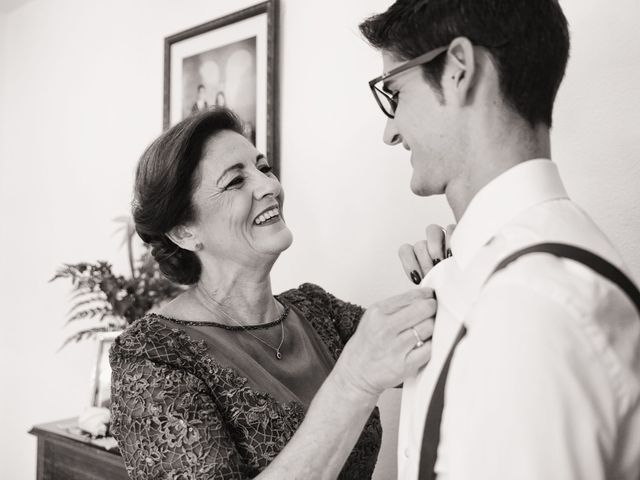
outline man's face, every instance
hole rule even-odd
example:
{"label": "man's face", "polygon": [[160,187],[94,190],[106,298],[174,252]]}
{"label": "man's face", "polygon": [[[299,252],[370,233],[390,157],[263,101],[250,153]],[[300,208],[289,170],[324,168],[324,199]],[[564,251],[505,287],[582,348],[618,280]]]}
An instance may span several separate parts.
{"label": "man's face", "polygon": [[[411,163],[413,170],[411,181],[411,189],[416,195],[425,196],[444,193],[448,183],[457,175],[460,166],[457,162],[460,139],[455,137],[459,126],[456,121],[455,109],[449,107],[423,78],[421,67],[417,66],[390,78],[386,84],[387,89],[397,95],[397,106],[394,119],[389,118],[384,132],[384,142],[390,145],[402,144],[411,154]],[[405,62],[383,51],[383,71],[387,72]]]}

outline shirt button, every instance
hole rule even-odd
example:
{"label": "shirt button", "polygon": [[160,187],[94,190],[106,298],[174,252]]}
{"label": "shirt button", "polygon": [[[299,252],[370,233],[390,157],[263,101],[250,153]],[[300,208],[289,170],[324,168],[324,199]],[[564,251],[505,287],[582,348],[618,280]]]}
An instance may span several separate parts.
{"label": "shirt button", "polygon": [[404,454],[405,458],[409,458],[411,453],[410,448],[409,449],[408,447],[404,449]]}

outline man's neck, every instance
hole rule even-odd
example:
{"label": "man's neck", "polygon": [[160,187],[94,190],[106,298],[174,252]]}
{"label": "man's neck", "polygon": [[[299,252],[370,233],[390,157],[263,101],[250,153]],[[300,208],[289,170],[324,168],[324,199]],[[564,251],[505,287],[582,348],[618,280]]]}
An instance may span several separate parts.
{"label": "man's neck", "polygon": [[478,141],[468,149],[465,167],[460,176],[449,183],[445,191],[448,202],[453,211],[456,221],[460,220],[470,203],[478,192],[494,179],[511,168],[525,161],[537,158],[551,158],[549,128],[545,126],[535,128],[522,126],[504,129],[503,131],[486,131],[476,137]]}

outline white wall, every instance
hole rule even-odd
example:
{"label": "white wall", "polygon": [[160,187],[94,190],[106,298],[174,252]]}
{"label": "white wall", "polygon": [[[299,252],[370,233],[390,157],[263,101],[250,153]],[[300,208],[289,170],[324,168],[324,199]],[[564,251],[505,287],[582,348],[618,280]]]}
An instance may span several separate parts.
{"label": "white wall", "polygon": [[[88,342],[54,353],[69,331],[61,329],[69,305],[67,284],[46,282],[60,263],[105,258],[125,270],[125,252],[118,251],[112,218],[128,211],[133,167],[143,148],[161,130],[163,37],[251,4],[250,0],[150,0],[101,2],[78,0],[36,0],[0,18],[0,303],[4,307],[0,360],[1,403],[0,478],[34,478],[35,440],[24,433],[34,424],[76,415],[87,403],[89,374],[95,348]],[[276,291],[312,280],[339,296],[365,305],[409,287],[396,261],[396,248],[402,241],[419,239],[427,222],[448,223],[452,218],[442,198],[418,199],[408,189],[410,169],[406,152],[381,145],[384,120],[367,89],[367,81],[381,71],[379,56],[357,37],[357,22],[370,13],[383,10],[392,0],[282,0],[281,75],[281,154],[284,185],[287,191],[286,216],[296,238],[293,246],[282,257],[273,274]],[[606,230],[627,259],[636,278],[640,278],[640,202],[638,158],[640,151],[632,130],[640,123],[640,99],[636,92],[640,79],[640,42],[633,19],[640,17],[637,0],[618,0],[615,10],[596,0],[564,0],[563,5],[573,29],[573,52],[566,79],[558,98],[553,150],[570,192]],[[378,479],[394,478],[398,391],[383,396],[384,446],[377,472]]]}
{"label": "white wall", "polygon": [[[6,72],[5,65],[6,14],[0,12],[0,193],[2,190],[1,185],[2,181],[1,179],[5,171],[4,164],[4,148],[5,144],[4,139],[4,128],[3,130],[5,111],[2,101],[4,97],[4,81]],[[8,406],[5,394],[0,394],[0,424],[4,425],[8,416]],[[5,365],[7,360],[6,353],[8,349],[8,336],[2,335],[0,338],[0,365]],[[8,369],[0,368],[0,385],[7,386],[9,385]],[[4,273],[8,270],[5,265],[5,256],[0,254],[0,272]],[[0,451],[4,451],[6,443],[5,435],[0,435]],[[6,229],[2,222],[0,222],[0,239],[5,236]],[[0,282],[0,291],[2,291],[4,284]],[[2,458],[0,456],[0,463],[4,463]],[[2,299],[5,297],[1,293]]]}
{"label": "white wall", "polygon": [[570,193],[593,217],[608,234],[627,260],[635,279],[640,279],[640,148],[638,142],[638,126],[640,122],[640,39],[637,21],[640,17],[640,3],[635,0],[618,0],[615,5],[595,0],[565,0],[562,4],[570,23],[572,38],[572,53],[566,78],[561,88],[555,114],[556,121],[553,136],[553,153]]}
{"label": "white wall", "polygon": [[[3,180],[6,170],[5,165],[6,152],[5,136],[6,111],[4,100],[6,69],[6,33],[7,15],[0,12],[0,203],[2,202]],[[0,393],[0,425],[7,425],[10,416],[7,392],[15,385],[10,382],[10,372],[8,368],[0,367],[0,383],[3,387]],[[0,337],[0,365],[8,365],[9,357],[10,336],[3,333]],[[7,263],[7,255],[0,254],[0,278],[4,277],[9,271]],[[8,436],[3,433],[0,437],[0,452],[5,452],[10,442]],[[2,304],[6,304],[5,299],[5,280],[0,280],[0,299]],[[0,238],[5,238],[7,230],[5,222],[0,221]],[[0,453],[0,465],[5,464],[4,454]],[[4,242],[0,239],[0,250],[5,250]],[[4,209],[0,209],[0,218],[3,218]],[[9,311],[12,311],[12,306],[9,306]],[[4,467],[0,467],[1,474]]]}

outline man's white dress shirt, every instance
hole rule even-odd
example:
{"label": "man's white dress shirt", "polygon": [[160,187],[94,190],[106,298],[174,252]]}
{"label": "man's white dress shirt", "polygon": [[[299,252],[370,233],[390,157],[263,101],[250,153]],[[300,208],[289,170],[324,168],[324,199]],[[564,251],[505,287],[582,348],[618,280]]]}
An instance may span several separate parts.
{"label": "man's white dress shirt", "polygon": [[468,329],[452,360],[446,390],[436,471],[439,480],[532,479],[590,480],[595,479],[640,480],[640,320],[634,306],[620,288],[579,263],[547,254],[527,254],[485,282],[499,261],[520,248],[542,242],[568,243],[592,251],[627,272],[618,253],[591,219],[567,197],[554,162],[538,158],[513,167],[485,186],[470,203],[450,240],[454,256],[432,269],[422,284],[436,289],[438,303],[431,362],[414,378],[404,381],[398,443],[398,480],[417,479],[424,422],[435,383],[461,324]]}

